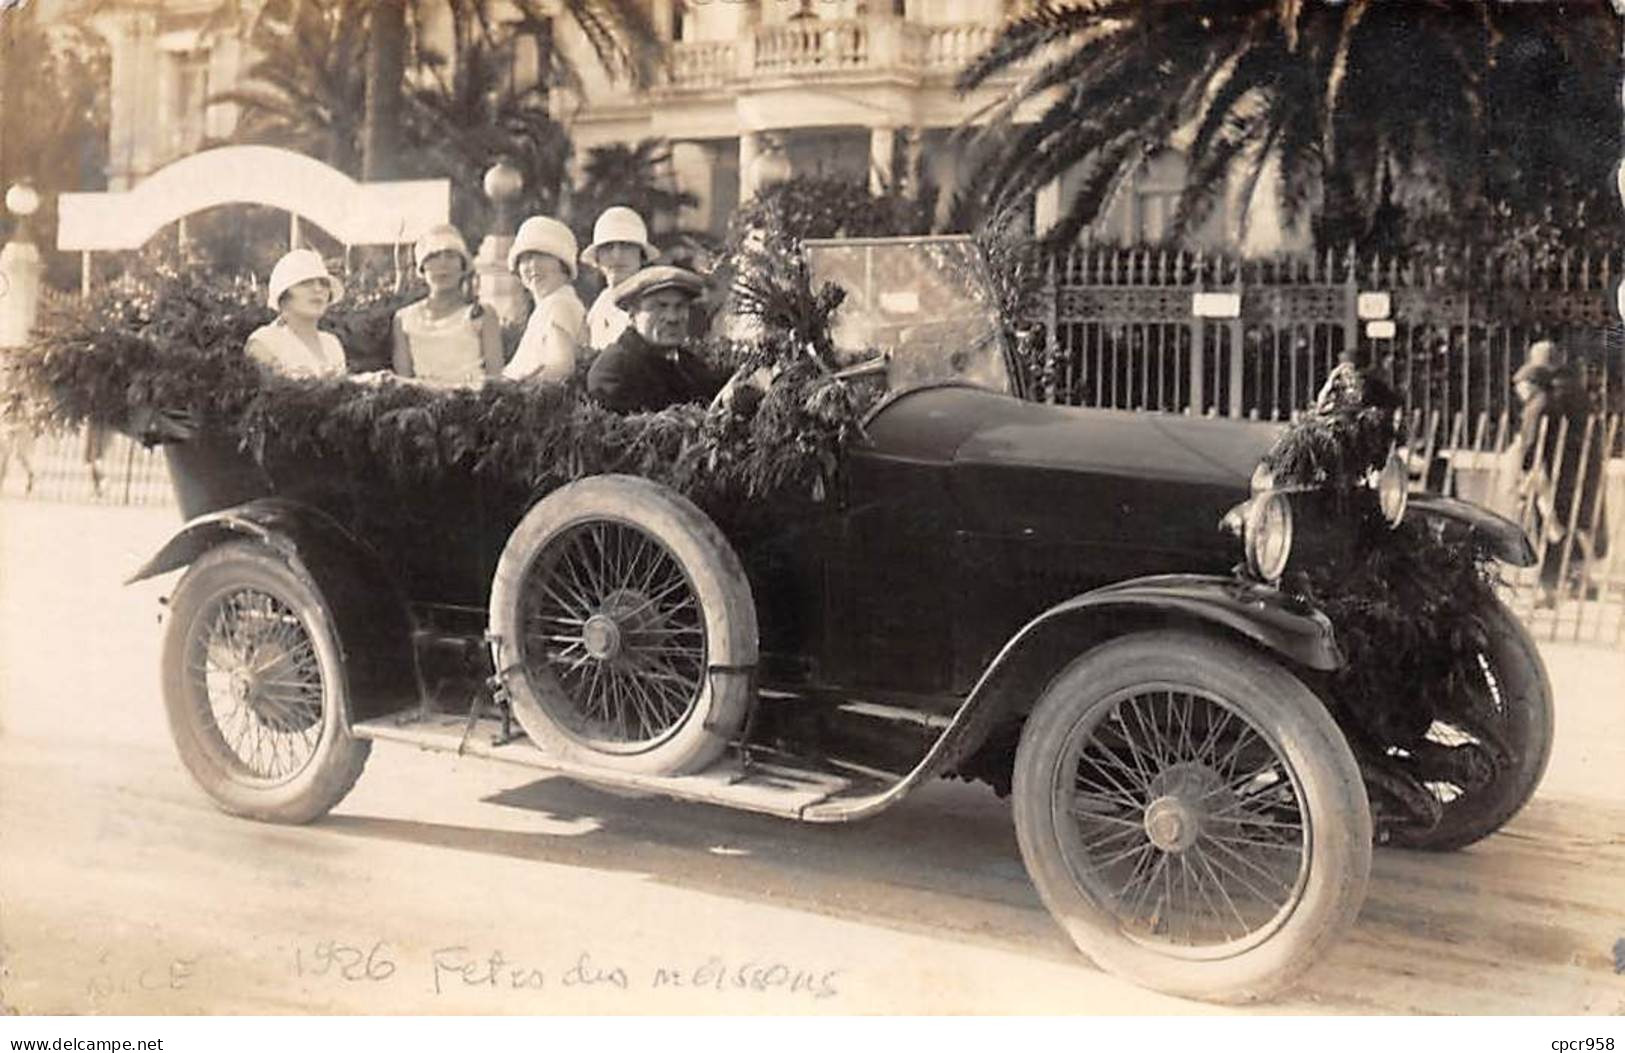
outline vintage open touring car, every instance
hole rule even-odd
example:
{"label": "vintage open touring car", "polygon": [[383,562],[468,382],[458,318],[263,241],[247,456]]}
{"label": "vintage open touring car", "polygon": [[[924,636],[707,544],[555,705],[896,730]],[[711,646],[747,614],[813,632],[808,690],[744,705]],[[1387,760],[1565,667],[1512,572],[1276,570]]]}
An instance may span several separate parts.
{"label": "vintage open touring car", "polygon": [[[539,496],[472,477],[384,495],[364,466],[245,452],[206,434],[167,446],[186,525],[135,577],[188,568],[170,598],[162,682],[173,737],[189,773],[225,811],[270,821],[309,822],[344,798],[378,740],[503,759],[587,781],[825,824],[871,817],[939,775],[982,777],[1010,795],[1022,856],[1042,899],[1082,951],[1105,968],[1166,992],[1231,1002],[1265,996],[1293,980],[1351,924],[1362,902],[1381,815],[1324,689],[1345,658],[1328,617],[1273,585],[1296,560],[1318,558],[1336,519],[1293,512],[1306,495],[1274,492],[1254,472],[1276,425],[1063,407],[1024,400],[983,266],[971,241],[948,238],[810,243],[813,272],[848,289],[833,334],[839,347],[885,351],[868,372],[888,388],[847,453],[842,488],[815,505],[755,509],[753,530],[729,537],[689,500],[643,477],[588,475]],[[1518,623],[1496,606],[1476,688],[1491,700],[1515,759],[1488,780],[1429,783],[1440,804],[1433,823],[1400,839],[1427,847],[1458,847],[1495,831],[1531,796],[1550,752],[1551,694],[1537,653]],[[1367,494],[1386,517],[1429,516],[1518,563],[1529,555],[1514,526],[1460,502],[1406,493],[1391,469]],[[1248,502],[1242,539],[1217,527],[1239,502]],[[1460,728],[1432,727],[1440,745],[1461,744]]]}

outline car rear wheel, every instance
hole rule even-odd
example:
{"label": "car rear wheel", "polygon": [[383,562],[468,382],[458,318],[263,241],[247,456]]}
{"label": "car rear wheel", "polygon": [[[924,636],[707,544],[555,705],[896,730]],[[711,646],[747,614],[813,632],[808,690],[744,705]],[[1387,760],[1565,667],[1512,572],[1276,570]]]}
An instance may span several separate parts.
{"label": "car rear wheel", "polygon": [[1025,725],[1014,766],[1013,807],[1020,850],[1044,902],[1081,950],[1106,969],[1168,994],[1239,1003],[1264,997],[1293,981],[1325,951],[1355,918],[1364,897],[1371,861],[1372,823],[1363,783],[1348,744],[1318,699],[1289,672],[1244,647],[1197,633],[1168,631],[1138,634],[1110,642],[1076,659],[1050,683]]}
{"label": "car rear wheel", "polygon": [[[1518,813],[1533,795],[1549,763],[1553,742],[1554,717],[1551,686],[1534,641],[1518,619],[1499,602],[1481,613],[1487,640],[1471,690],[1479,692],[1494,734],[1500,739],[1509,760],[1497,767],[1493,778],[1482,786],[1461,785],[1447,780],[1424,783],[1443,806],[1439,822],[1430,828],[1395,826],[1390,841],[1402,847],[1441,851],[1461,849],[1496,832]],[[1481,741],[1471,728],[1462,728],[1446,722],[1435,722],[1426,735],[1433,745],[1460,747]]]}
{"label": "car rear wheel", "polygon": [[595,476],[566,485],[533,506],[507,541],[493,581],[489,624],[498,644],[502,674],[517,719],[528,735],[545,750],[572,761],[626,771],[672,775],[692,773],[716,760],[743,725],[752,698],[752,677],[757,657],[757,622],[750,587],[736,554],[713,522],[685,498],[653,482],[632,476]]}
{"label": "car rear wheel", "polygon": [[263,546],[244,542],[213,548],[193,564],[174,593],[163,649],[163,691],[169,726],[182,761],[201,788],[226,812],[268,821],[303,824],[325,814],[346,795],[361,773],[371,745],[349,733],[346,680],[331,616],[316,588]]}

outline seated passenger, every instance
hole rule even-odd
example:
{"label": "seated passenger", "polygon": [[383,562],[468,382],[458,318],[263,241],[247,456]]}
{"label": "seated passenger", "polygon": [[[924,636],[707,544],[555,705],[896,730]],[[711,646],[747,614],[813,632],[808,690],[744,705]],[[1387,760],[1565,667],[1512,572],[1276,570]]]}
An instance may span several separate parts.
{"label": "seated passenger", "polygon": [[344,349],[335,334],[319,330],[316,324],[329,306],[343,296],[343,283],[330,275],[320,255],[311,249],[296,249],[284,255],[274,266],[268,282],[268,305],[279,313],[276,320],[253,331],[244,347],[246,355],[271,371],[289,377],[341,376],[348,372]]}
{"label": "seated passenger", "polygon": [[705,289],[704,279],[690,271],[667,265],[657,265],[638,271],[615,289],[615,303],[631,315],[631,324],[616,341],[598,355],[588,374],[588,394],[608,408],[622,412],[651,412],[684,402],[706,402],[716,396],[725,381],[699,356],[682,346],[689,335],[689,306]]}
{"label": "seated passenger", "polygon": [[499,326],[494,315],[470,296],[466,284],[471,258],[461,234],[449,224],[432,228],[415,243],[415,261],[429,288],[429,295],[397,310],[392,324],[393,366],[397,374],[441,386],[478,385],[486,376],[499,374],[504,367]]}
{"label": "seated passenger", "polygon": [[642,267],[654,261],[660,253],[649,241],[645,222],[637,212],[625,206],[612,206],[599,215],[593,230],[593,243],[581,252],[580,261],[601,271],[607,284],[589,310],[586,319],[587,341],[592,352],[599,352],[613,344],[630,324],[630,317],[615,302],[615,288]]}
{"label": "seated passenger", "polygon": [[521,224],[509,253],[509,265],[533,299],[533,309],[512,360],[502,371],[502,377],[512,380],[530,379],[546,383],[563,384],[574,375],[586,311],[571,284],[577,273],[577,241],[567,226],[552,217],[533,216]]}

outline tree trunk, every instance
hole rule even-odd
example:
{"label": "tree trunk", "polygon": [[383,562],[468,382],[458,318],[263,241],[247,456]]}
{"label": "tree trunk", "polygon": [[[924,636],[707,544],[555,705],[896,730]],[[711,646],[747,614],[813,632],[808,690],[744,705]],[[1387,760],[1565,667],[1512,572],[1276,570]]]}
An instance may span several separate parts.
{"label": "tree trunk", "polygon": [[405,0],[374,0],[371,6],[363,138],[362,178],[368,181],[393,178],[400,174],[402,101],[406,43]]}

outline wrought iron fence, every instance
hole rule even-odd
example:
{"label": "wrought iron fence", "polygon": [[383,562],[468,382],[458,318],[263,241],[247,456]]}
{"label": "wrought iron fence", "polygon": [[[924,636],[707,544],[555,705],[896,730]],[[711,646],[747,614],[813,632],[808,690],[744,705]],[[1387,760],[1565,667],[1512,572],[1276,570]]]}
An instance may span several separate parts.
{"label": "wrought iron fence", "polygon": [[146,449],[122,434],[100,431],[34,436],[14,427],[0,432],[0,495],[69,502],[114,505],[166,505],[174,502],[163,454],[157,449]]}
{"label": "wrought iron fence", "polygon": [[1482,411],[1476,418],[1415,410],[1408,423],[1415,486],[1470,500],[1518,522],[1536,547],[1537,565],[1509,570],[1504,577],[1507,600],[1539,637],[1613,643],[1625,642],[1625,560],[1618,549],[1625,526],[1625,415],[1594,413],[1580,419],[1541,420],[1530,444],[1536,451],[1550,451],[1550,461],[1526,456],[1518,441],[1518,422],[1505,412],[1493,419]]}
{"label": "wrought iron fence", "polygon": [[[1511,409],[1510,381],[1531,342],[1554,339],[1587,376],[1601,410],[1625,410],[1622,327],[1613,300],[1622,270],[1618,257],[1561,256],[1549,261],[1489,260],[1426,265],[1357,257],[1351,252],[1256,261],[1182,251],[1095,247],[1058,254],[1045,271],[1027,321],[1043,335],[1040,398],[1063,404],[1285,420],[1310,401],[1343,354],[1385,367],[1410,412],[1498,416]],[[1217,294],[1219,314],[1198,315],[1197,294]]]}

